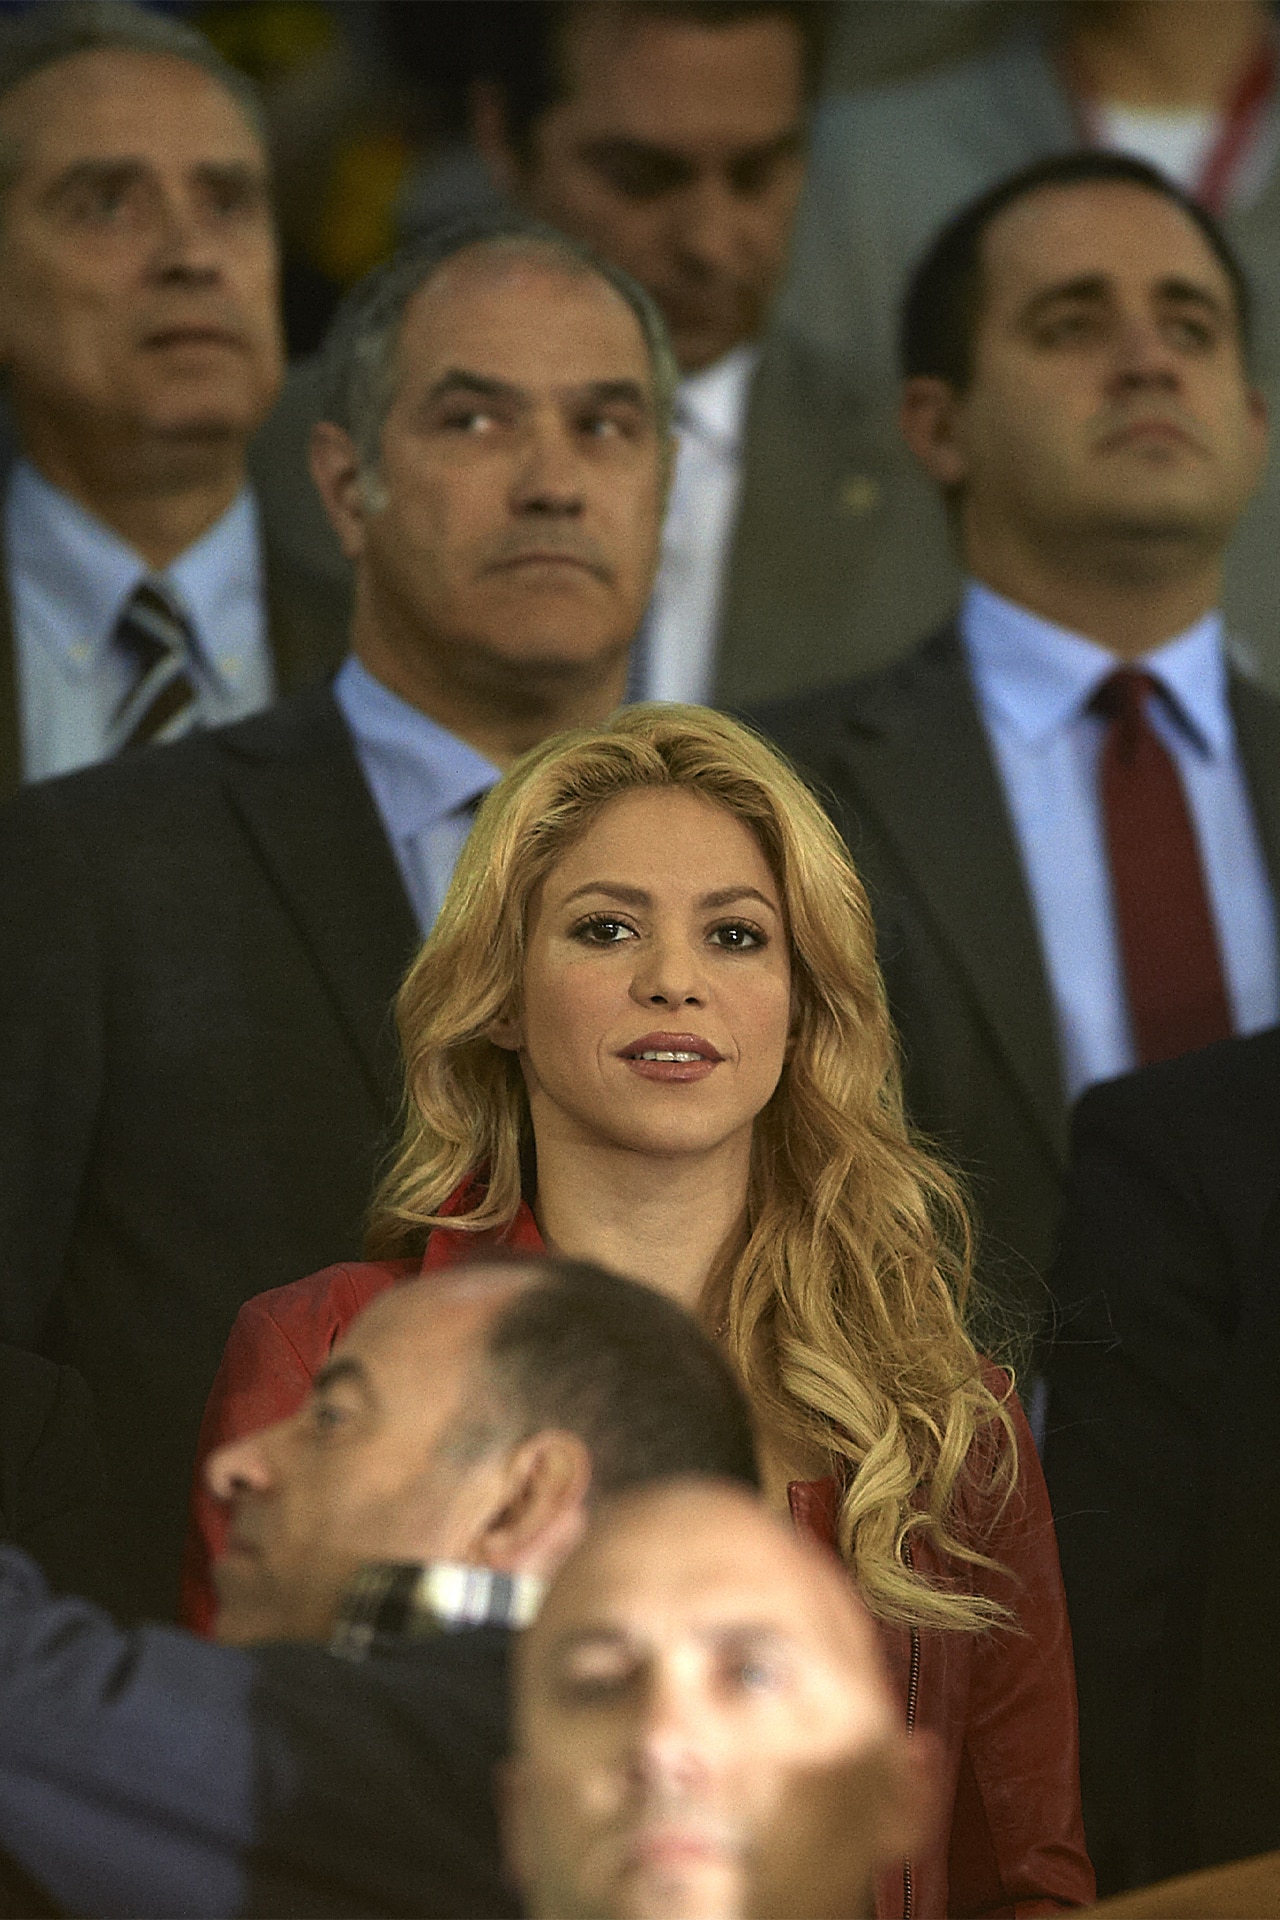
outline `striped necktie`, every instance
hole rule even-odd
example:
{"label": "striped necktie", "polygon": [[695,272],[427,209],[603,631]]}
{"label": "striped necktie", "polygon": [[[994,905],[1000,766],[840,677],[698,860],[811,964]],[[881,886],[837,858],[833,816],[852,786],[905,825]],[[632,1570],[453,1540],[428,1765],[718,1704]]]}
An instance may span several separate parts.
{"label": "striped necktie", "polygon": [[120,617],[113,638],[135,668],[134,681],[115,713],[106,740],[107,758],[153,743],[178,739],[197,723],[197,691],[191,671],[192,631],[159,588],[144,582],[135,590]]}

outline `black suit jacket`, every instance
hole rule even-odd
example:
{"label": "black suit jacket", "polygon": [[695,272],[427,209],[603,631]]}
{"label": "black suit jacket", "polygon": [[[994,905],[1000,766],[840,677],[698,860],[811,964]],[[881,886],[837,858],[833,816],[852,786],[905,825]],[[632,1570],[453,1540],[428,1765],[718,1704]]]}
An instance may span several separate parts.
{"label": "black suit jacket", "polygon": [[332,695],[319,689],[245,722],[24,790],[0,815],[0,1304],[0,1334],[78,1365],[93,1391],[118,1514],[115,1571],[86,1569],[83,1588],[128,1611],[168,1611],[173,1603],[191,1460],[201,1409],[235,1313],[245,1298],[359,1251],[362,1218],[400,1091],[389,1005],[419,936],[391,851]]}
{"label": "black suit jacket", "polygon": [[1280,1552],[1280,1030],[1223,1044],[1091,1090],[1077,1108],[1062,1250],[1052,1281],[1061,1328],[1051,1360],[1046,1470],[1054,1505],[1077,1658],[1086,1818],[1099,1879],[1112,1889],[1280,1847],[1280,1664],[1275,1645]]}
{"label": "black suit jacket", "polygon": [[0,1342],[0,1535],[34,1555],[56,1583],[68,1565],[80,1562],[100,1544],[98,1526],[105,1489],[102,1460],[94,1425],[92,1403],[85,1381],[71,1368],[54,1364],[39,1355]]}
{"label": "black suit jacket", "polygon": [[[285,695],[322,681],[338,667],[347,650],[350,606],[349,593],[285,557],[269,537],[263,542],[268,634],[278,693]],[[15,672],[15,655],[10,592],[3,562],[0,558],[0,800],[18,789],[22,780],[21,721]]]}
{"label": "black suit jacket", "polygon": [[[954,626],[947,626],[904,661],[882,673],[749,714],[814,779],[840,825],[872,897],[888,991],[902,1041],[909,1104],[915,1121],[956,1157],[971,1181],[983,1237],[985,1272],[1000,1300],[1014,1305],[1013,1336],[1042,1323],[1046,1304],[1041,1281],[1053,1249],[1066,1153],[1067,1110],[1050,992],[1012,823]],[[1280,700],[1234,675],[1230,692],[1240,747],[1273,883],[1280,877]]]}

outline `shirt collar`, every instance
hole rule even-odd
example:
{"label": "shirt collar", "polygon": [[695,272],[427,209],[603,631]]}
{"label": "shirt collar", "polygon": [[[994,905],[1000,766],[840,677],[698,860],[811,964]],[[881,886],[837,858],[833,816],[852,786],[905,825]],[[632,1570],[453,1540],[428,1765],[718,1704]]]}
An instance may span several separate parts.
{"label": "shirt collar", "polygon": [[23,459],[11,471],[7,508],[16,559],[28,584],[61,611],[50,637],[70,671],[83,676],[93,672],[110,643],[124,606],[144,579],[164,586],[191,627],[196,647],[207,665],[217,665],[216,645],[228,605],[261,592],[261,560],[256,501],[247,486],[220,518],[167,569],[158,574],[120,537]]}
{"label": "shirt collar", "polygon": [[346,660],[334,681],[334,693],[359,748],[384,819],[392,820],[400,834],[416,834],[473,803],[499,780],[500,770],[476,750],[389,689],[353,655]]}
{"label": "shirt collar", "polygon": [[431,1562],[423,1563],[372,1563],[360,1569],[342,1596],[329,1650],[357,1660],[365,1656],[374,1643],[414,1641],[464,1629],[494,1625],[515,1630],[526,1627],[536,1615],[546,1584],[531,1574],[505,1573],[459,1563]]}
{"label": "shirt collar", "polygon": [[759,359],[759,346],[748,342],[709,366],[682,379],[677,389],[676,406],[677,425],[689,428],[730,455],[740,452],[744,430],[750,382]]}
{"label": "shirt collar", "polygon": [[[996,714],[1030,746],[1042,745],[1081,716],[1105,679],[1121,664],[1107,648],[1039,617],[973,579],[966,584],[959,617],[960,631],[983,708]],[[1132,663],[1153,677],[1164,691],[1170,709],[1199,750],[1215,758],[1232,751],[1234,732],[1229,705],[1222,615],[1212,610],[1189,628]]]}

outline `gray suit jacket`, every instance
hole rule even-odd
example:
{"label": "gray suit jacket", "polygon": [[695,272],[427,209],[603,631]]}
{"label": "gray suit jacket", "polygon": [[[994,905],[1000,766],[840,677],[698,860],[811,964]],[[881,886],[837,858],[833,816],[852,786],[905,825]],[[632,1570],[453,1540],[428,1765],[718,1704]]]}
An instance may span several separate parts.
{"label": "gray suit jacket", "polygon": [[[1067,1145],[1067,1109],[1050,993],[1011,821],[954,627],[947,627],[905,660],[875,676],[757,711],[749,716],[811,775],[840,825],[872,898],[889,996],[903,1045],[908,1101],[914,1120],[958,1161],[971,1183],[983,1239],[983,1271],[996,1297],[1014,1307],[1011,1335],[1040,1331],[1047,1304],[1041,1280],[1054,1244]],[[1280,700],[1235,674],[1230,692],[1238,737],[1270,871],[1280,896]]]}
{"label": "gray suit jacket", "polygon": [[0,813],[0,1339],[76,1364],[93,1392],[116,1512],[117,1565],[84,1568],[80,1588],[125,1611],[162,1613],[173,1607],[197,1425],[233,1319],[246,1298],[360,1251],[363,1215],[398,1105],[400,1075],[389,1004],[420,937],[397,868],[335,701],[318,688],[235,725],[22,790]]}
{"label": "gray suit jacket", "polygon": [[[749,542],[768,555],[797,552],[826,577],[802,596],[827,595],[833,625],[812,659],[803,616],[795,645],[786,602],[763,586],[759,616],[730,610],[723,640],[724,691],[735,700],[781,697],[828,678],[870,671],[913,646],[918,635],[945,619],[956,599],[957,576],[940,500],[900,447],[894,418],[899,384],[896,340],[900,303],[911,269],[943,222],[970,199],[1026,164],[1079,145],[1072,110],[1040,33],[1024,27],[974,58],[905,81],[833,97],[821,104],[792,247],[792,264],[774,316],[777,330],[807,344],[810,355],[838,369],[847,394],[843,415],[833,411],[824,431],[830,442],[850,416],[861,422],[857,444],[846,438],[845,497],[862,503],[855,525],[844,519],[825,557],[806,529],[817,521],[812,490],[802,485],[770,496],[771,523],[750,526]],[[1229,553],[1223,603],[1231,631],[1268,681],[1280,688],[1280,460],[1274,456],[1262,488],[1244,517]],[[1276,409],[1280,406],[1280,164],[1273,164],[1258,199],[1225,221],[1255,289],[1255,374]],[[750,480],[743,508],[744,529],[751,509]],[[803,411],[793,411],[799,437],[804,438]],[[775,635],[769,658],[768,618]]]}
{"label": "gray suit jacket", "polygon": [[[349,606],[346,597],[334,593],[328,582],[282,554],[268,532],[264,545],[269,638],[278,694],[285,695],[327,678],[341,662],[348,648]],[[8,579],[0,556],[0,800],[17,790],[22,780],[21,729]]]}

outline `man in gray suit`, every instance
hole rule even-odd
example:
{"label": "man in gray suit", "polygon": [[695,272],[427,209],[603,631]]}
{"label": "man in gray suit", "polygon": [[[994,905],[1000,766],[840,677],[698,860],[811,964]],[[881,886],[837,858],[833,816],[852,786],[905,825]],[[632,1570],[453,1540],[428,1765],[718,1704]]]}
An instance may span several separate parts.
{"label": "man in gray suit", "polygon": [[1267,1027],[1280,1013],[1274,895],[1280,864],[1280,705],[1230,664],[1219,608],[1224,551],[1266,459],[1266,408],[1247,371],[1248,289],[1220,228],[1164,177],[1135,159],[1083,153],[1029,168],[962,212],[935,242],[911,285],[904,316],[903,434],[945,500],[969,576],[957,619],[893,669],[762,712],[762,724],[826,785],[873,896],[915,1118],[956,1154],[974,1183],[989,1272],[1034,1317],[1055,1229],[1069,1100],[1089,1084],[1228,1033]]}
{"label": "man in gray suit", "polygon": [[0,507],[0,792],[205,725],[240,718],[336,666],[342,652],[342,607],[264,543],[245,465],[248,441],[274,402],[283,372],[277,265],[266,156],[251,89],[194,30],[138,8],[38,7],[0,39],[0,356],[18,449]]}
{"label": "man in gray suit", "polygon": [[[807,178],[793,236],[791,266],[775,311],[778,324],[799,334],[819,357],[837,358],[868,436],[865,474],[880,490],[861,527],[879,550],[874,572],[836,615],[822,645],[820,681],[870,670],[901,654],[952,606],[960,579],[940,500],[900,451],[896,426],[898,380],[897,315],[911,272],[939,226],[963,205],[1024,165],[1083,146],[1132,152],[1154,161],[1220,217],[1250,276],[1255,301],[1254,374],[1275,405],[1280,379],[1280,99],[1276,81],[1274,8],[1264,0],[1181,0],[1169,6],[1137,0],[1066,0],[1060,7],[1031,3],[1003,36],[974,56],[896,82],[830,96],[817,108]],[[1272,684],[1280,687],[1280,574],[1274,530],[1280,518],[1280,473],[1275,462],[1239,523],[1226,557],[1222,603],[1232,629]],[[787,648],[780,647],[769,679],[763,638],[756,698],[802,690]]]}

